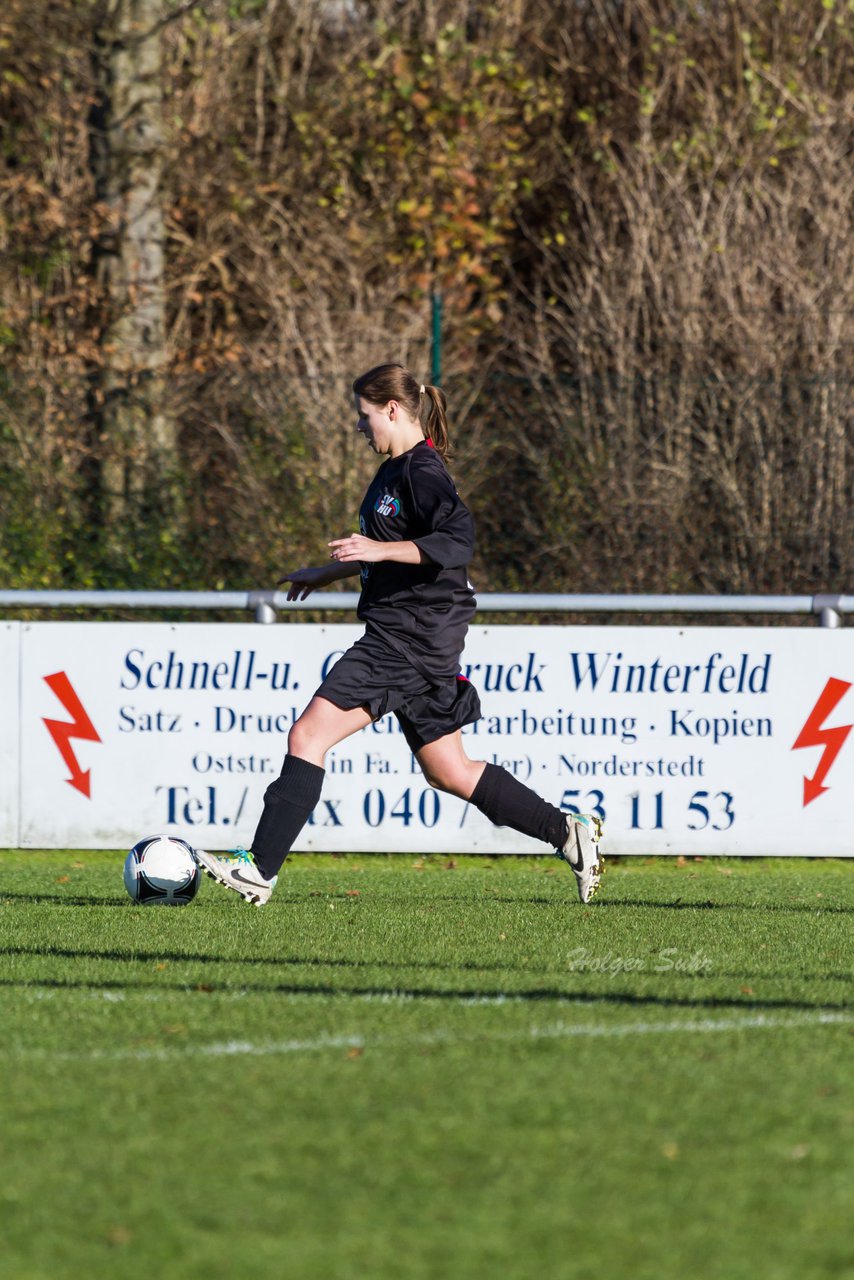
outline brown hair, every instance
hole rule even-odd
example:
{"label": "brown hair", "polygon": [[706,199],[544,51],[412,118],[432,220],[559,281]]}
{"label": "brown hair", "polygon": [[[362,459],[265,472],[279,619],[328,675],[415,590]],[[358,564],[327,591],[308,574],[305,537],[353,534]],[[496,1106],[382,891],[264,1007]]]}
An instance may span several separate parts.
{"label": "brown hair", "polygon": [[446,398],[441,388],[418,383],[413,374],[400,364],[383,364],[370,369],[355,380],[352,385],[354,394],[362,397],[374,405],[383,406],[393,399],[402,405],[414,419],[419,420],[426,437],[431,440],[442,459],[446,462],[450,454],[446,408]]}

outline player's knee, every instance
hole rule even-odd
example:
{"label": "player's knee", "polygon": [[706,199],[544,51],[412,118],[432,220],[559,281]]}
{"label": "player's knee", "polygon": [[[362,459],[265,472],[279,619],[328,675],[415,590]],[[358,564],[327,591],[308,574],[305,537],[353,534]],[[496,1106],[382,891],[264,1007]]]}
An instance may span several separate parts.
{"label": "player's knee", "polygon": [[471,787],[467,769],[458,766],[426,768],[422,767],[425,779],[430,786],[437,790],[464,798],[468,798],[471,792]]}
{"label": "player's knee", "polygon": [[310,750],[313,742],[313,736],[301,717],[292,726],[288,735],[288,754],[305,758],[306,751]]}
{"label": "player's knee", "polygon": [[425,780],[429,786],[437,790],[444,791],[448,789],[443,785],[442,775],[439,770],[428,768],[422,764],[421,768]]}

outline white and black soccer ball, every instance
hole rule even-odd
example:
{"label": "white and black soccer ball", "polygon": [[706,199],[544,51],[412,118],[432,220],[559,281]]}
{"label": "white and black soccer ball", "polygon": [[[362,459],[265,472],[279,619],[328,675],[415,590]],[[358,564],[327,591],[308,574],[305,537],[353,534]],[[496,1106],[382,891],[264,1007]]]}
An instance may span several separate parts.
{"label": "white and black soccer ball", "polygon": [[201,869],[196,861],[192,847],[182,839],[173,836],[159,835],[139,840],[127,855],[124,866],[124,883],[131,900],[144,905],[187,905],[194,899],[201,881]]}

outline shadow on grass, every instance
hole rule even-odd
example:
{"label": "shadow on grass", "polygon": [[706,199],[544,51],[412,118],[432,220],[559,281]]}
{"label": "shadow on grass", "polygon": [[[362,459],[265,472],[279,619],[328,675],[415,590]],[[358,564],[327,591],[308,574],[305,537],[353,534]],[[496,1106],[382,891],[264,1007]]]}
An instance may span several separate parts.
{"label": "shadow on grass", "polygon": [[582,1006],[609,1005],[694,1010],[725,1009],[836,1012],[851,1010],[854,1020],[854,1006],[843,1002],[835,1003],[777,999],[740,999],[716,996],[693,998],[663,997],[625,992],[591,993],[569,992],[558,989],[513,990],[503,991],[472,989],[407,988],[396,986],[357,986],[344,988],[325,985],[277,984],[271,986],[243,984],[238,987],[191,986],[177,983],[130,983],[104,981],[96,984],[55,980],[42,980],[36,983],[0,979],[0,988],[47,988],[60,990],[151,991],[161,992],[169,990],[189,994],[198,991],[207,994],[238,990],[244,994],[293,996],[383,998],[415,1000],[549,1002]]}
{"label": "shadow on grass", "polygon": [[[680,897],[667,901],[633,898],[597,898],[585,908],[599,911],[632,908],[672,911],[773,912],[791,914],[854,914],[854,907],[822,901],[817,904],[804,903],[724,902],[709,899],[692,901]],[[574,895],[547,897],[524,897],[486,892],[433,895],[402,892],[388,893],[360,890],[359,895],[363,903],[412,903],[416,905],[438,903],[464,903],[560,907],[579,907]],[[0,901],[12,901],[34,905],[102,906],[126,909],[137,904],[122,896],[105,897],[101,896],[39,892],[34,894],[3,890],[0,894]],[[306,905],[311,898],[348,901],[352,900],[346,889],[326,892],[297,893],[285,890],[276,892],[274,905]],[[234,896],[233,907],[242,906]]]}
{"label": "shadow on grass", "polygon": [[[685,996],[642,994],[630,991],[595,992],[566,990],[556,986],[512,989],[452,988],[371,983],[344,986],[313,982],[261,983],[200,983],[106,979],[95,981],[52,979],[29,980],[0,978],[0,988],[39,988],[102,991],[170,991],[205,994],[231,992],[259,995],[394,998],[466,1001],[477,1000],[547,1001],[583,1005],[597,1004],[688,1009],[737,1008],[752,1010],[851,1010],[854,1017],[852,1002],[782,998],[742,998],[710,994]],[[444,966],[418,962],[396,965],[381,962],[309,959],[292,957],[240,959],[160,952],[128,954],[54,948],[11,947],[0,950],[0,954],[66,958],[74,960],[99,959],[123,963],[163,962],[331,967],[342,969],[440,969]],[[682,974],[682,978],[743,981],[752,975]],[[499,966],[457,965],[443,967],[488,972]],[[833,975],[811,980],[847,980],[848,975]],[[772,975],[760,974],[755,980],[773,980]],[[644,973],[643,977],[674,977]],[[503,967],[499,972],[514,972]]]}
{"label": "shadow on grass", "polygon": [[854,914],[854,906],[827,904],[823,902],[817,904],[799,903],[786,904],[782,903],[745,902],[685,901],[681,897],[670,901],[663,901],[636,899],[597,899],[592,905],[598,910],[611,909],[619,907],[670,910],[710,910],[738,912],[743,911],[756,911],[790,913],[794,914],[803,913]]}
{"label": "shadow on grass", "polygon": [[68,905],[82,907],[90,906],[109,907],[123,907],[133,905],[128,898],[123,898],[119,896],[105,897],[90,895],[66,895],[59,893],[54,894],[41,892],[37,893],[22,893],[11,891],[0,891],[0,901],[12,901],[34,905],[42,904],[53,905]]}
{"label": "shadow on grass", "polygon": [[[314,956],[232,956],[159,950],[152,952],[61,948],[50,944],[40,947],[13,944],[0,949],[0,956],[28,956],[41,959],[100,960],[112,963],[150,964],[155,963],[268,966],[272,968],[293,967],[363,970],[391,969],[515,974],[533,972],[530,968],[504,963],[466,961],[416,960],[396,961]],[[710,979],[746,982],[751,981],[851,982],[851,973],[774,973],[763,970],[723,971],[718,969],[681,971],[669,968],[665,970],[640,970],[641,975],[680,978],[688,981]],[[614,976],[591,969],[568,969],[567,973],[579,972],[591,976]],[[650,952],[650,962],[660,959],[660,953]],[[99,982],[81,984],[97,987]],[[31,985],[43,985],[38,979]]]}

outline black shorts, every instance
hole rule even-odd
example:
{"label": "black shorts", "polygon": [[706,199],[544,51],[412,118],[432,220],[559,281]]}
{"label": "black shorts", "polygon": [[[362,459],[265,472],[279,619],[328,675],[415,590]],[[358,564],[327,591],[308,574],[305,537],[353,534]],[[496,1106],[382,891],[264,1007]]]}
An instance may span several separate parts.
{"label": "black shorts", "polygon": [[336,663],[315,694],[346,710],[364,706],[374,721],[391,712],[396,716],[411,752],[415,753],[425,746],[481,718],[480,699],[474,686],[462,676],[434,685],[376,633],[368,633],[359,639]]}

